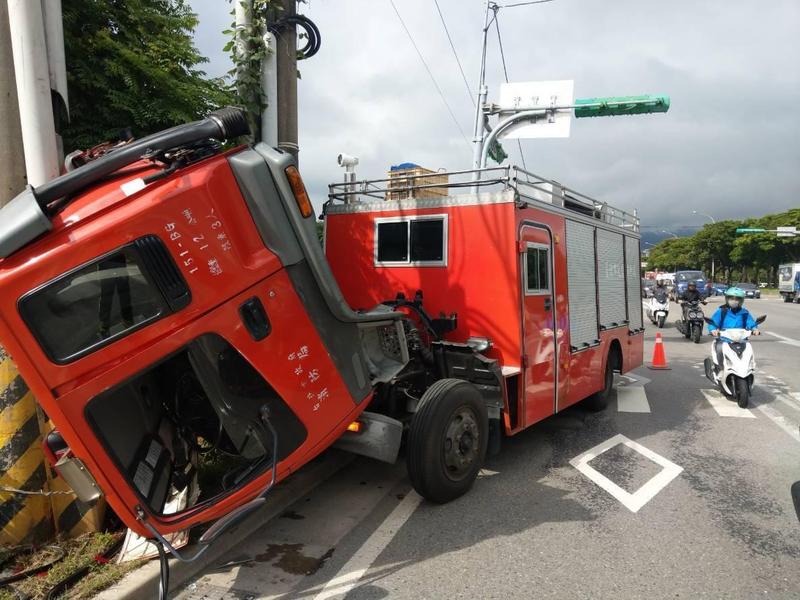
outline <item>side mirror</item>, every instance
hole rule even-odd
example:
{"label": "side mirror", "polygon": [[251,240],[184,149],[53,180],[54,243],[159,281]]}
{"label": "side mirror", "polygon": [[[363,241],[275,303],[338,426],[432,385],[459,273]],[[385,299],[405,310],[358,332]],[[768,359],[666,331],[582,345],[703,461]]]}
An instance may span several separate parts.
{"label": "side mirror", "polygon": [[800,521],[800,480],[791,485],[791,494],[794,505],[795,510],[798,518]]}
{"label": "side mirror", "polygon": [[756,319],[756,323],[759,324],[763,323],[766,319],[767,317],[766,315],[762,315]]}

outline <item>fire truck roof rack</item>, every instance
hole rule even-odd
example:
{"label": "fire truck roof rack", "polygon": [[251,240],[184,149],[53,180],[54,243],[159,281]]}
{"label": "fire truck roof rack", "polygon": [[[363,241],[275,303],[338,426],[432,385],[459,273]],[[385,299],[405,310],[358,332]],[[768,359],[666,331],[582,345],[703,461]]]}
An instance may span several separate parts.
{"label": "fire truck roof rack", "polygon": [[[556,206],[594,218],[629,231],[638,232],[640,223],[638,215],[617,208],[567,187],[556,181],[542,177],[513,165],[454,171],[443,171],[425,174],[413,174],[405,176],[329,184],[327,207],[360,203],[391,201],[410,201],[440,197],[451,197],[478,192],[478,194],[509,190],[515,190],[518,201],[534,206],[542,204]],[[473,177],[477,172],[481,175],[478,181]]]}

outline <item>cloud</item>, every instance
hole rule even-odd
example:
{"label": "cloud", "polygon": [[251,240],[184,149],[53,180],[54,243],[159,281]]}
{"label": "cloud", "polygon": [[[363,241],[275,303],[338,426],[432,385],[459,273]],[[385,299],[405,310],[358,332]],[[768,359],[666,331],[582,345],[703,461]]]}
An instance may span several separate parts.
{"label": "cloud", "polygon": [[[576,96],[628,95],[642,93],[666,93],[672,97],[672,108],[666,115],[574,120],[570,139],[522,141],[528,169],[627,210],[637,208],[644,224],[672,227],[704,221],[690,212],[699,209],[720,219],[760,215],[800,206],[800,68],[800,4],[794,0],[674,0],[670,2],[558,0],[552,3],[501,10],[499,20],[511,81],[574,78]],[[320,54],[300,64],[300,157],[303,174],[318,207],[327,195],[327,184],[342,179],[335,158],[342,151],[360,156],[359,176],[380,179],[389,165],[409,160],[433,168],[464,169],[471,165],[471,150],[448,113],[387,0],[311,0],[300,9],[317,23],[323,35]],[[468,138],[471,133],[474,110],[432,2],[428,0],[394,0]],[[473,90],[479,65],[483,0],[438,0]],[[221,49],[226,41],[220,32],[230,23],[230,5],[222,0],[190,0],[201,21],[196,38],[197,47],[211,59],[206,71],[217,76],[231,68]],[[497,98],[502,72],[495,32],[491,29],[487,68],[490,98]],[[504,143],[514,163],[520,164],[515,142]]]}

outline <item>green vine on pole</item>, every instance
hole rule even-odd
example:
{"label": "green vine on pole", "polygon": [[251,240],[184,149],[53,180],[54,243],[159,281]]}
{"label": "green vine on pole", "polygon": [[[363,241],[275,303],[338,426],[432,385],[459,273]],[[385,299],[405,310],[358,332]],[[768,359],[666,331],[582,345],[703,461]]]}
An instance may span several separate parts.
{"label": "green vine on pole", "polygon": [[[265,37],[269,24],[275,22],[283,8],[277,0],[228,0],[232,3],[238,2],[245,12],[247,24],[238,26],[234,20],[229,29],[224,30],[223,34],[231,36],[223,50],[229,53],[234,66],[228,73],[232,78],[231,88],[236,94],[239,102],[247,111],[252,133],[253,139],[260,140],[261,114],[268,100],[264,95],[261,82],[263,60],[273,51],[265,44]],[[230,11],[233,17],[236,12],[236,6]]]}

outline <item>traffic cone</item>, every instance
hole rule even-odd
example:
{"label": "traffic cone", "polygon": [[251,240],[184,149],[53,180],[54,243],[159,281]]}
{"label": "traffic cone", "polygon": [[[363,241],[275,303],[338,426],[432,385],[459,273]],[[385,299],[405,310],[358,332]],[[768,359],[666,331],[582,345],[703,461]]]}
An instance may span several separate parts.
{"label": "traffic cone", "polygon": [[648,368],[656,370],[669,370],[672,369],[668,366],[665,354],[661,333],[656,333],[652,362],[648,367]]}

